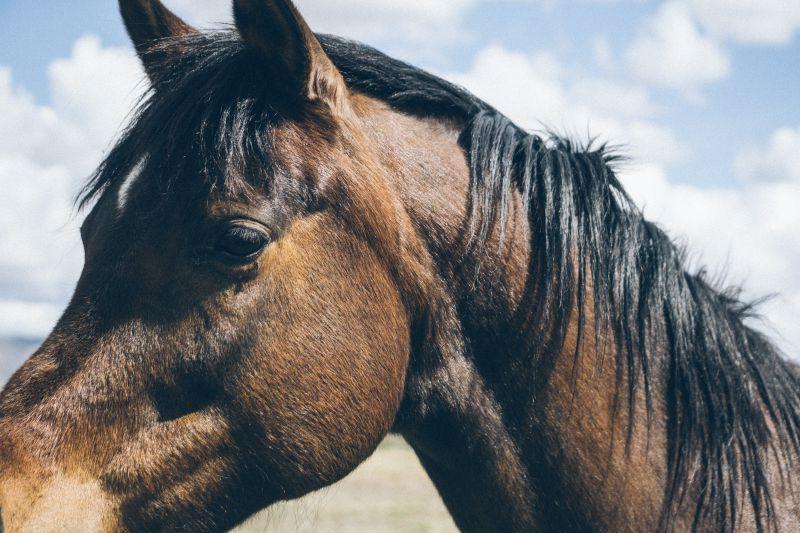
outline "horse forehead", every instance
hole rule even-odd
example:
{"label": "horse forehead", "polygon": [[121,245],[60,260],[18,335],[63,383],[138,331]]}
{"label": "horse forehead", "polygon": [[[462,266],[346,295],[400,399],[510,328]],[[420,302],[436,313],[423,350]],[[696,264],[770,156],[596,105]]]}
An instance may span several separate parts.
{"label": "horse forehead", "polygon": [[[159,169],[158,154],[143,155],[118,181],[118,185],[109,192],[107,212],[112,215],[108,221],[133,217],[142,223],[138,209],[176,203],[166,210],[174,214],[178,203],[183,207],[178,212],[184,212],[187,201],[207,214],[212,204],[243,204],[262,203],[267,196],[270,204],[280,203],[282,197],[275,189],[290,193],[297,193],[299,188],[309,187],[309,177],[324,183],[351,161],[332,138],[336,136],[327,126],[312,118],[306,117],[300,120],[286,120],[269,126],[269,141],[258,147],[261,153],[248,152],[240,147],[232,148],[230,154],[216,153],[213,161],[206,155],[197,154],[197,160],[188,162],[188,167],[174,170],[181,175],[169,176]],[[117,228],[128,228],[127,224]],[[209,176],[210,172],[219,177]]]}

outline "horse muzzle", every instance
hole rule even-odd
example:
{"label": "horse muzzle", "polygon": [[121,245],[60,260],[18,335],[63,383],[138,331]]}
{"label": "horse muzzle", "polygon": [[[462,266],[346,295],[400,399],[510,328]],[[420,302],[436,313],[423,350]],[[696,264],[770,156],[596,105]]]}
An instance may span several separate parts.
{"label": "horse muzzle", "polygon": [[0,487],[2,498],[2,513],[0,513],[0,533],[54,532],[61,531],[103,532],[119,531],[118,507],[114,502],[102,489],[98,482],[59,474],[44,481],[28,482],[24,480],[2,480]]}

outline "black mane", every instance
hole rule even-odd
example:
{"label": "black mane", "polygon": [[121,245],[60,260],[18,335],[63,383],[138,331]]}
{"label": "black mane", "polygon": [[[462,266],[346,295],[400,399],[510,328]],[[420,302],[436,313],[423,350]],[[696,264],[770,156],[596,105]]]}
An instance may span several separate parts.
{"label": "black mane", "polygon": [[[791,453],[800,453],[800,378],[769,340],[743,323],[753,312],[752,306],[741,301],[737,290],[717,291],[702,273],[688,274],[683,254],[657,226],[645,220],[625,193],[611,166],[615,158],[602,147],[578,148],[566,140],[530,134],[465,90],[363,45],[332,36],[319,35],[321,43],[352,89],[382,100],[404,113],[451,119],[464,125],[460,140],[471,164],[471,206],[475,243],[481,251],[495,226],[504,226],[510,195],[518,190],[527,206],[534,252],[529,263],[530,282],[518,321],[524,345],[557,350],[563,346],[572,310],[578,310],[579,328],[614,332],[619,387],[627,387],[629,413],[633,413],[637,390],[643,390],[649,414],[654,380],[664,381],[669,430],[669,479],[662,520],[665,530],[674,527],[671,520],[686,504],[695,508],[695,527],[714,523],[721,530],[733,529],[746,500],[752,505],[760,529],[774,529],[774,508],[767,478],[768,456],[775,442],[781,446],[782,468],[792,468]],[[164,166],[184,164],[190,150],[208,177],[224,158],[263,154],[264,130],[276,111],[256,104],[250,93],[258,90],[246,50],[234,33],[182,39],[182,59],[165,64],[157,86],[143,104],[133,124],[84,191],[83,203],[117,183],[144,155]],[[169,139],[160,158],[147,151],[156,140]],[[164,123],[179,124],[183,131],[159,131]],[[188,105],[202,97],[207,106]]]}

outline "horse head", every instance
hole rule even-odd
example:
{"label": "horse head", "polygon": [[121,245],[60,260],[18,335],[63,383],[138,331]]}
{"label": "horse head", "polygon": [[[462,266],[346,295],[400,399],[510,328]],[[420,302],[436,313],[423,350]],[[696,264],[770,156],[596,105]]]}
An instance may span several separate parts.
{"label": "horse head", "polygon": [[390,166],[361,131],[360,119],[374,103],[349,91],[341,75],[293,5],[287,0],[237,0],[234,4],[237,33],[215,39],[199,33],[155,0],[120,0],[125,24],[152,84],[133,124],[99,169],[86,198],[94,204],[82,228],[86,263],[69,307],[45,342],[13,377],[0,398],[0,501],[7,530],[90,529],[224,529],[277,500],[297,497],[341,479],[372,453],[394,424],[401,403],[410,356],[435,298],[428,270],[430,258],[386,178]]}

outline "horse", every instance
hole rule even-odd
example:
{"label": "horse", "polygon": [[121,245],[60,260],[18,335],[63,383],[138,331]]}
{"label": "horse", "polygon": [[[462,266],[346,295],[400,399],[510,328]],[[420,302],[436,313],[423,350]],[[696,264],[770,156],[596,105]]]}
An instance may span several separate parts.
{"label": "horse", "polygon": [[335,483],[368,458],[388,433],[400,434],[412,446],[460,529],[467,531],[796,531],[800,526],[800,373],[748,320],[756,311],[733,289],[718,289],[704,272],[688,272],[683,252],[632,204],[614,173],[619,158],[607,147],[527,132],[464,89],[356,42],[313,33],[290,0],[234,0],[235,27],[215,33],[199,33],[156,0],[120,0],[121,13],[151,86],[119,140],[86,186],[80,202],[90,210],[81,228],[86,262],[67,310],[37,352],[17,371],[0,395],[0,506],[6,531],[223,531],[269,506]]}

